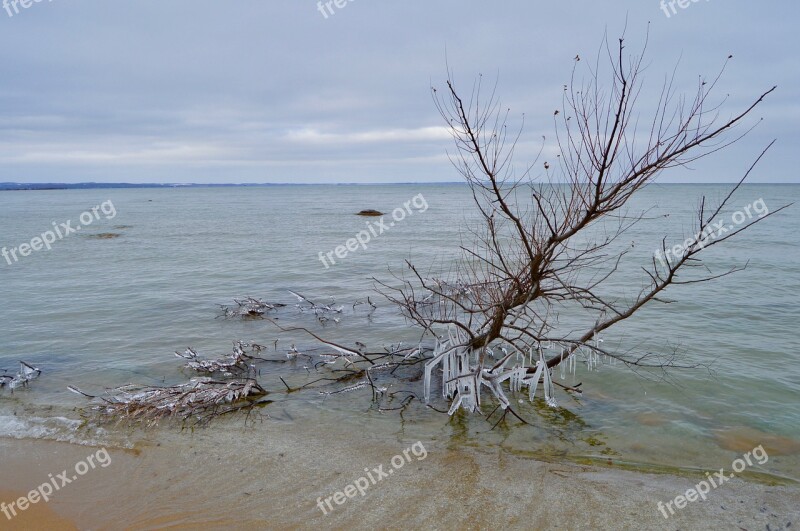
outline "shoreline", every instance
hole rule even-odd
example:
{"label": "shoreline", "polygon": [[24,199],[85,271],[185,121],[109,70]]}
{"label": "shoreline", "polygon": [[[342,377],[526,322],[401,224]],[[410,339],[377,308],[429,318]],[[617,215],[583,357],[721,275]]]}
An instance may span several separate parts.
{"label": "shoreline", "polygon": [[[548,462],[492,448],[477,449],[444,440],[424,441],[425,460],[410,460],[408,466],[342,503],[324,514],[316,504],[353,483],[369,467],[389,466],[391,458],[416,442],[405,432],[402,440],[392,441],[341,426],[332,433],[317,433],[314,426],[268,420],[267,430],[233,429],[182,433],[167,427],[149,432],[134,450],[108,450],[112,460],[108,468],[96,468],[55,494],[49,503],[32,506],[24,517],[49,529],[148,529],[153,527],[223,529],[307,528],[480,528],[502,526],[514,529],[594,528],[598,529],[733,528],[751,529],[784,528],[800,524],[799,485],[768,485],[735,478],[711,491],[705,500],[689,504],[667,519],[658,511],[657,502],[666,503],[696,484],[701,476],[658,474],[568,462]],[[9,494],[19,496],[91,454],[97,448],[53,441],[0,439],[0,453],[4,467],[0,501],[10,502]],[[31,529],[21,519],[9,522],[8,529]]]}

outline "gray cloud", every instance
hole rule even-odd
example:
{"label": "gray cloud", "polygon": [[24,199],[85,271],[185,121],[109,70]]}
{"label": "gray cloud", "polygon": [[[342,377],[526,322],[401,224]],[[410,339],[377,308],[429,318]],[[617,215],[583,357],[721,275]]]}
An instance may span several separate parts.
{"label": "gray cloud", "polygon": [[780,89],[758,112],[766,120],[734,151],[698,165],[696,171],[676,171],[668,179],[695,182],[732,181],[767,142],[777,136],[779,143],[752,180],[798,182],[794,155],[799,117],[796,18],[800,10],[792,0],[764,3],[716,0],[696,2],[667,19],[656,0],[533,2],[521,0],[488,1],[354,0],[325,19],[314,0],[213,2],[208,0],[133,1],[45,0],[10,17],[0,10],[0,140],[0,181],[257,182],[367,182],[459,180],[445,156],[452,143],[430,98],[430,84],[441,84],[448,64],[463,89],[469,89],[478,74],[498,84],[498,95],[515,117],[525,114],[526,129],[521,155],[538,152],[542,135],[552,136],[552,111],[559,106],[562,86],[569,78],[575,54],[594,57],[605,31],[615,39],[627,24],[630,50],[642,45],[649,20],[648,86],[641,97],[644,105],[677,62],[680,86],[690,90],[700,74],[715,75],[729,53],[735,56],[720,84],[720,97],[730,94],[722,115],[733,113],[775,83]]}

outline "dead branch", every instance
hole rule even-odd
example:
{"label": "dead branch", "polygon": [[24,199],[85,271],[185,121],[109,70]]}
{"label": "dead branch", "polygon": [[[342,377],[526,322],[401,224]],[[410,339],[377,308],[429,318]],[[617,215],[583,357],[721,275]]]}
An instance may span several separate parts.
{"label": "dead branch", "polygon": [[[7,374],[0,374],[0,389],[7,386],[12,392],[19,387],[25,387],[29,385],[29,383],[38,378],[42,372],[41,370],[23,361],[20,361],[20,367],[16,375],[12,376]],[[8,371],[3,370],[4,373]]]}
{"label": "dead branch", "polygon": [[[652,353],[618,353],[603,348],[601,334],[653,302],[669,303],[663,292],[676,285],[711,281],[741,269],[735,266],[723,272],[697,276],[703,250],[726,241],[787,207],[780,207],[709,243],[704,239],[714,218],[721,213],[771,145],[763,151],[745,174],[716,207],[707,210],[704,197],[698,215],[697,237],[687,241],[686,252],[674,261],[646,263],[644,285],[634,297],[609,296],[607,286],[620,275],[620,265],[629,261],[629,246],[620,245],[621,236],[645,218],[646,212],[632,214],[626,208],[631,198],[667,170],[687,165],[738,142],[752,127],[736,132],[761,102],[776,89],[769,88],[729,119],[720,119],[720,104],[711,98],[724,69],[711,80],[701,79],[692,98],[677,97],[672,78],[663,85],[646,132],[639,129],[638,99],[642,91],[643,55],[627,55],[622,38],[615,47],[606,43],[586,81],[579,81],[577,60],[570,84],[565,86],[562,107],[556,114],[555,158],[541,164],[538,157],[520,174],[512,161],[521,130],[509,131],[507,110],[501,109],[493,87],[487,93],[480,78],[464,98],[449,75],[445,90],[432,89],[435,104],[449,127],[457,150],[449,158],[470,187],[482,223],[470,231],[474,244],[462,246],[463,257],[446,279],[428,276],[407,261],[408,273],[394,275],[392,282],[377,281],[381,293],[424,332],[437,338],[437,345],[425,368],[425,400],[430,402],[433,371],[441,375],[441,394],[451,401],[450,414],[460,409],[480,410],[482,388],[487,388],[505,411],[510,403],[505,394],[527,387],[531,401],[540,382],[548,405],[555,407],[551,370],[564,363],[573,372],[579,355],[590,370],[611,359],[636,369],[682,368],[675,355],[659,359]],[[560,326],[560,315],[582,316],[583,325]],[[601,56],[608,56],[608,71],[601,69]]]}
{"label": "dead branch", "polygon": [[236,380],[215,380],[210,377],[197,377],[184,384],[163,387],[128,385],[107,390],[100,396],[90,395],[73,386],[68,386],[69,390],[92,400],[93,404],[90,408],[101,422],[111,421],[152,426],[165,419],[176,419],[195,425],[202,425],[219,416],[249,408],[264,402],[259,400],[268,394],[254,379]]}

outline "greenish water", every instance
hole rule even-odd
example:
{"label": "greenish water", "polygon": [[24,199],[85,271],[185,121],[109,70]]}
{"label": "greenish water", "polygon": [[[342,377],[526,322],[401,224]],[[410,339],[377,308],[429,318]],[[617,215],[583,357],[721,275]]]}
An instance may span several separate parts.
{"label": "greenish water", "polygon": [[[389,280],[388,266],[402,271],[404,260],[444,267],[457,256],[461,232],[476,218],[467,188],[455,185],[389,185],[0,192],[0,246],[15,247],[71,218],[75,226],[81,213],[110,200],[117,214],[110,220],[104,215],[79,231],[10,265],[0,257],[0,369],[15,371],[19,358],[41,367],[45,374],[28,389],[0,392],[0,437],[59,439],[78,443],[135,444],[137,436],[121,429],[79,429],[77,407],[86,403],[65,388],[72,384],[91,392],[126,383],[181,382],[189,376],[172,353],[190,346],[211,358],[228,352],[236,339],[279,346],[268,355],[282,360],[293,342],[302,351],[319,346],[303,335],[280,334],[269,322],[218,319],[218,306],[246,294],[291,305],[279,315],[285,324],[306,326],[333,341],[349,344],[359,341],[376,350],[402,341],[413,344],[419,336],[393,309],[372,292],[373,279]],[[585,392],[579,402],[560,394],[560,410],[523,402],[518,408],[533,425],[502,424],[490,432],[494,422],[460,413],[452,419],[414,402],[403,414],[377,411],[368,390],[323,397],[316,391],[275,395],[276,402],[263,410],[274,417],[317,423],[320,436],[345,418],[363,427],[368,440],[393,439],[412,429],[415,436],[488,449],[495,447],[548,459],[610,460],[652,468],[720,468],[757,444],[775,450],[768,463],[751,472],[800,480],[800,341],[797,336],[800,282],[800,219],[794,207],[709,252],[705,259],[717,272],[748,263],[747,270],[711,283],[678,287],[669,294],[678,302],[647,308],[630,321],[605,333],[604,339],[619,350],[666,352],[679,346],[689,363],[712,363],[712,370],[674,371],[670,382],[646,381],[621,365],[604,364],[593,372],[579,364],[575,375],[565,374],[564,383],[582,382]],[[725,196],[725,186],[669,185],[648,188],[637,199],[631,210],[652,209],[647,220],[629,234],[631,263],[610,289],[618,294],[633,294],[643,280],[639,265],[646,263],[664,235],[677,244],[692,230],[692,214],[702,193],[713,200]],[[367,226],[352,213],[369,207],[388,212],[421,193],[427,203],[368,244],[327,269],[319,258]],[[736,210],[761,198],[770,209],[800,199],[800,185],[753,185],[742,187],[731,204]],[[290,289],[326,303],[331,296],[344,307],[340,323],[321,324],[294,309]],[[261,380],[274,391],[283,389],[279,376],[298,386],[320,376],[300,360],[265,367]],[[421,394],[422,381],[387,382],[392,388]],[[352,304],[369,296],[380,306],[371,314]],[[120,234],[114,238],[96,238],[103,233]]]}

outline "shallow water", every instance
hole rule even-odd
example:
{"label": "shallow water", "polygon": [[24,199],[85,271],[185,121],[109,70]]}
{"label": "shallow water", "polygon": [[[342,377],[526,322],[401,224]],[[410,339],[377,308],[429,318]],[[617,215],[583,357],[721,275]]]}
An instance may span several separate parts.
{"label": "shallow water", "polygon": [[[187,378],[173,352],[191,346],[210,357],[227,353],[237,338],[279,347],[268,355],[281,360],[293,342],[303,351],[317,346],[303,335],[280,334],[269,322],[218,319],[218,306],[245,295],[294,304],[288,288],[323,302],[332,297],[345,308],[341,323],[322,326],[290,306],[278,315],[283,323],[303,325],[341,344],[361,341],[374,350],[403,341],[413,345],[418,334],[372,292],[372,279],[389,280],[388,268],[402,272],[404,260],[443,267],[456,257],[462,231],[474,219],[469,192],[460,185],[390,185],[53,191],[0,193],[0,246],[14,247],[65,221],[105,201],[112,201],[117,216],[95,220],[90,226],[10,265],[0,258],[0,369],[15,370],[19,358],[41,367],[45,374],[28,389],[0,394],[0,436],[44,438],[89,443],[134,444],[139,436],[117,429],[78,429],[76,408],[85,402],[65,389],[70,383],[90,392],[125,383],[179,382]],[[539,403],[518,405],[533,426],[510,423],[491,431],[492,423],[479,416],[450,418],[415,403],[401,415],[372,408],[368,390],[323,397],[316,391],[275,396],[276,402],[262,411],[273,418],[317,423],[320,438],[345,419],[362,427],[367,441],[400,439],[412,425],[414,436],[489,449],[499,446],[522,455],[622,463],[645,468],[720,468],[759,443],[770,452],[770,460],[756,471],[800,481],[800,383],[797,294],[800,290],[800,220],[794,208],[763,222],[727,245],[708,250],[707,261],[719,272],[749,262],[746,270],[711,283],[678,287],[669,294],[678,302],[650,307],[603,337],[615,349],[665,352],[680,346],[688,363],[713,362],[713,373],[703,370],[672,371],[672,383],[646,381],[620,365],[605,364],[591,373],[580,363],[575,375],[565,374],[565,382],[582,382],[585,392],[579,402],[561,394],[559,410],[550,410]],[[676,244],[692,229],[692,213],[702,193],[713,199],[725,196],[725,186],[672,185],[647,188],[631,209],[651,208],[649,219],[628,234],[634,263],[611,289],[631,294],[642,280],[636,265],[647,261],[665,233]],[[425,212],[416,211],[371,242],[327,270],[318,258],[355,235],[370,220],[352,214],[367,207],[389,212],[422,192],[429,207]],[[737,209],[760,198],[771,208],[800,199],[800,185],[751,185],[739,190],[732,203]],[[261,378],[270,389],[283,390],[279,375],[296,387],[318,377],[299,360],[265,367]],[[368,296],[380,306],[373,314],[351,304]],[[421,382],[392,382],[392,390],[406,389],[421,394]],[[113,240],[90,237],[102,233],[119,233]],[[214,438],[213,424],[204,435]]]}

